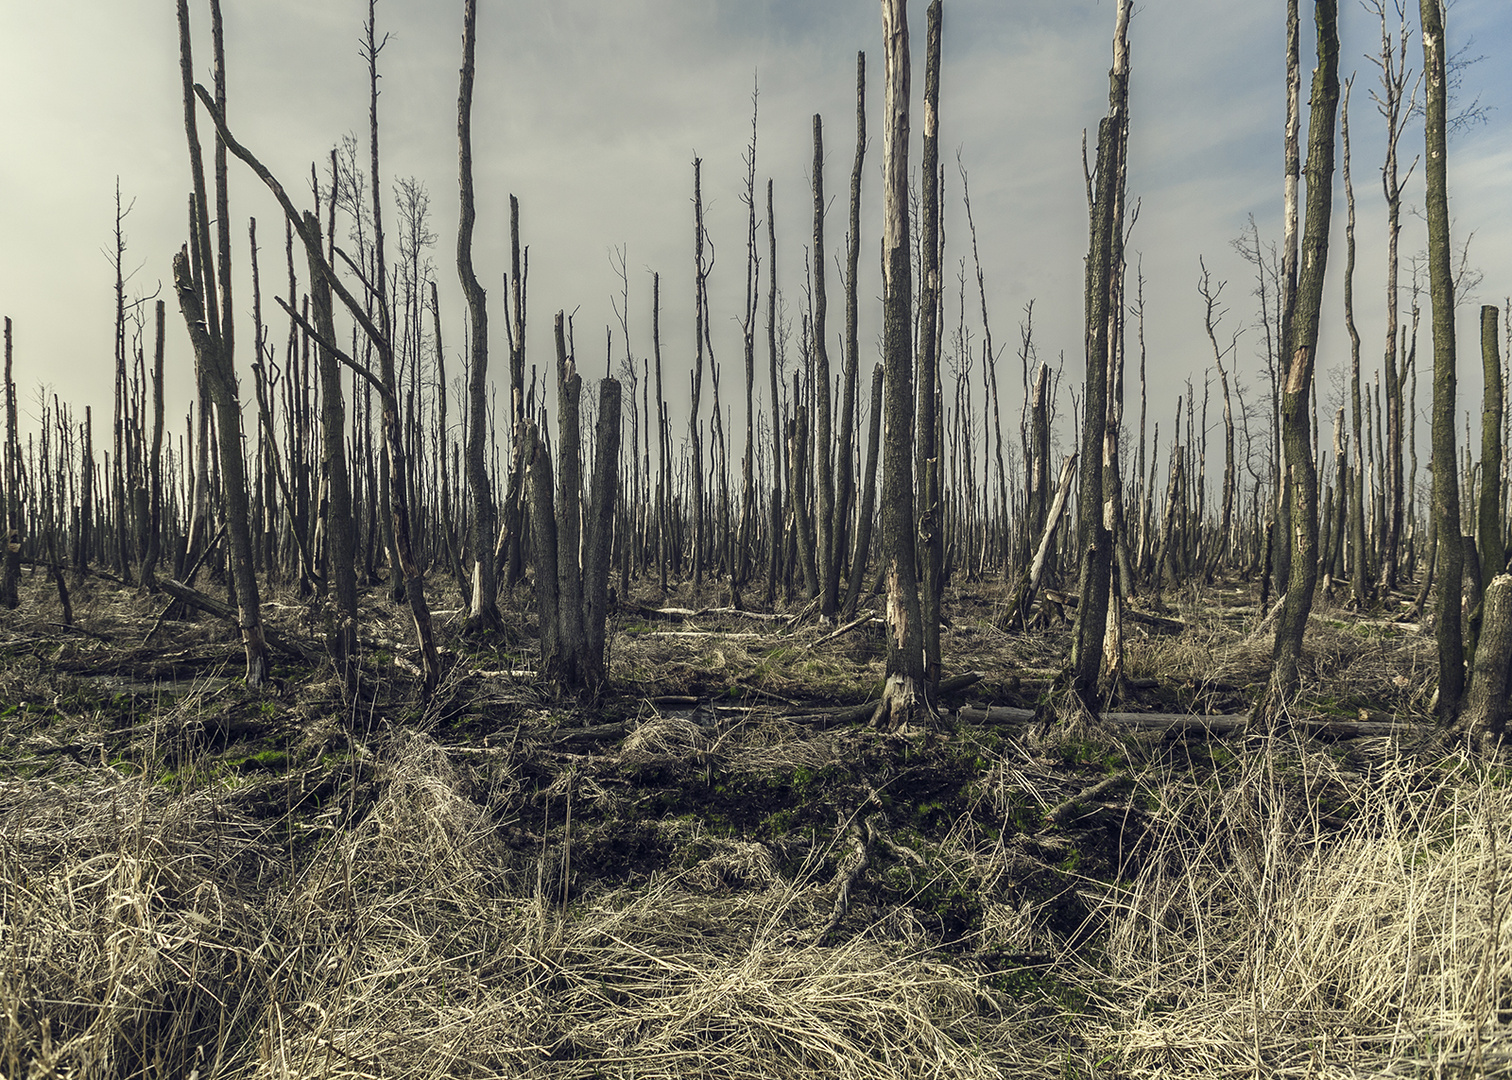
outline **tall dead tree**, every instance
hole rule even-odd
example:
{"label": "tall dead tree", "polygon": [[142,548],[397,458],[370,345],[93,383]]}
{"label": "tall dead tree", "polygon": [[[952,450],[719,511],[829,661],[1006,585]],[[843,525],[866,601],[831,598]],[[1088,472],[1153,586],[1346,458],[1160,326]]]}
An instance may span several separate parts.
{"label": "tall dead tree", "polygon": [[919,240],[921,258],[917,349],[918,361],[916,470],[919,481],[918,555],[927,689],[932,697],[938,687],[941,671],[940,610],[944,563],[944,552],[938,429],[939,323],[942,287],[940,261],[940,179],[938,163],[938,114],[942,13],[941,0],[934,0],[927,9],[926,66],[923,104],[924,118],[922,135]]}
{"label": "tall dead tree", "polygon": [[497,585],[494,540],[497,517],[493,491],[484,463],[487,411],[488,325],[485,291],[475,275],[472,257],[472,241],[476,217],[473,190],[471,124],[476,42],[476,0],[464,0],[463,50],[458,107],[460,218],[458,227],[456,261],[459,279],[470,310],[469,418],[465,454],[465,469],[472,506],[472,544],[473,564],[472,593],[465,628],[469,634],[492,634],[503,627],[496,603]]}
{"label": "tall dead tree", "polygon": [[[845,350],[842,397],[837,451],[835,569],[837,581],[845,555],[844,549],[851,541],[848,530],[855,509],[856,493],[853,460],[855,449],[856,399],[859,375],[858,308],[858,272],[860,252],[860,207],[866,136],[865,98],[865,52],[857,52],[856,119],[856,147],[850,181],[850,197],[845,280]],[[863,511],[869,518],[872,503]],[[847,582],[847,603],[851,591]],[[863,550],[860,555],[864,565],[865,554]],[[870,531],[869,519],[864,526]]]}
{"label": "tall dead tree", "polygon": [[1334,162],[1334,134],[1339,97],[1338,66],[1337,0],[1315,0],[1318,63],[1313,77],[1308,135],[1306,216],[1300,255],[1300,272],[1291,319],[1281,403],[1281,417],[1291,533],[1278,535],[1290,547],[1287,594],[1277,619],[1271,680],[1262,710],[1265,726],[1273,726],[1297,694],[1303,637],[1316,587],[1318,564],[1318,479],[1311,438],[1309,400],[1312,389],[1331,216]]}
{"label": "tall dead tree", "polygon": [[[172,261],[175,287],[195,356],[197,369],[214,403],[220,452],[221,486],[239,626],[246,658],[246,681],[250,687],[262,686],[269,673],[269,656],[261,621],[258,585],[254,570],[238,394],[235,374],[230,225],[226,162],[227,141],[218,134],[214,155],[218,252],[212,253],[209,224],[210,216],[194,104],[196,91],[210,104],[209,95],[194,85],[188,1],[179,0],[178,11],[184,115],[193,182],[195,217],[192,239],[198,256],[192,264],[187,245]],[[225,116],[225,73],[219,0],[211,0],[215,92],[214,115]]]}
{"label": "tall dead tree", "polygon": [[1126,151],[1129,67],[1127,30],[1132,0],[1120,0],[1117,12],[1107,116],[1100,122],[1095,176],[1089,180],[1090,237],[1085,282],[1085,341],[1086,369],[1081,436],[1079,519],[1077,536],[1081,594],[1071,660],[1073,689],[1089,706],[1096,703],[1110,599],[1113,538],[1104,514],[1104,451],[1116,324],[1121,303],[1118,267],[1122,229],[1122,184]]}
{"label": "tall dead tree", "polygon": [[824,239],[825,209],[823,178],[823,137],[821,115],[813,116],[813,154],[811,179],[813,199],[813,247],[811,260],[812,330],[811,338],[813,362],[812,388],[814,449],[812,465],[816,489],[816,557],[819,576],[820,614],[825,619],[833,618],[838,608],[838,584],[835,517],[834,450],[832,438],[833,409],[832,405],[826,324],[827,313],[826,266],[827,256]]}
{"label": "tall dead tree", "polygon": [[1477,509],[1477,538],[1482,580],[1489,585],[1493,578],[1504,571],[1506,559],[1503,531],[1504,527],[1502,506],[1504,390],[1498,337],[1499,313],[1495,306],[1483,305],[1481,309],[1481,338],[1484,386],[1480,491]]}
{"label": "tall dead tree", "polygon": [[4,471],[3,493],[5,512],[4,552],[0,554],[0,606],[13,610],[19,605],[18,590],[20,571],[21,525],[21,477],[17,431],[17,408],[15,386],[12,376],[12,320],[8,315],[4,320],[4,382],[6,421],[3,461]]}
{"label": "tall dead tree", "polygon": [[1387,502],[1379,583],[1385,592],[1397,587],[1406,505],[1402,447],[1406,438],[1403,402],[1409,368],[1399,348],[1399,243],[1403,187],[1414,169],[1410,165],[1404,178],[1400,173],[1397,148],[1410,116],[1415,95],[1409,93],[1410,69],[1407,65],[1407,47],[1410,36],[1404,0],[1392,0],[1399,25],[1394,36],[1388,22],[1385,0],[1367,0],[1367,6],[1378,15],[1382,43],[1376,63],[1380,69],[1380,92],[1372,95],[1386,124],[1386,152],[1380,175],[1387,209],[1386,313],[1383,385],[1385,392],[1385,447],[1387,456],[1383,477]]}
{"label": "tall dead tree", "polygon": [[1346,259],[1344,279],[1344,320],[1350,343],[1350,387],[1352,439],[1348,499],[1348,533],[1350,550],[1350,582],[1352,603],[1357,610],[1363,609],[1371,598],[1374,582],[1366,547],[1365,512],[1365,440],[1362,423],[1360,336],[1354,320],[1353,301],[1353,285],[1355,262],[1355,204],[1350,167],[1349,104],[1353,81],[1352,77],[1344,83],[1340,121],[1341,157],[1342,174],[1346,197]]}
{"label": "tall dead tree", "polygon": [[1443,0],[1420,0],[1425,86],[1425,169],[1428,252],[1434,357],[1434,385],[1432,423],[1432,513],[1437,526],[1436,584],[1434,609],[1439,660],[1438,715],[1447,723],[1456,717],[1465,684],[1461,604],[1464,557],[1454,429],[1457,386],[1453,272],[1447,197],[1447,91]]}
{"label": "tall dead tree", "polygon": [[1275,526],[1271,531],[1272,560],[1276,592],[1283,592],[1290,578],[1292,542],[1291,507],[1287,475],[1282,415],[1282,387],[1285,371],[1289,369],[1298,282],[1299,187],[1301,170],[1300,135],[1300,89],[1301,85],[1299,0],[1287,0],[1286,88],[1287,112],[1284,140],[1283,235],[1278,303],[1278,352],[1280,356],[1273,396],[1273,438]]}
{"label": "tall dead tree", "polygon": [[913,464],[910,451],[913,405],[913,364],[911,327],[912,275],[908,212],[908,148],[910,113],[910,68],[906,0],[882,0],[884,63],[883,194],[883,358],[886,391],[882,505],[882,555],[886,597],[887,650],[885,687],[872,724],[892,730],[929,714],[927,697],[914,532]]}

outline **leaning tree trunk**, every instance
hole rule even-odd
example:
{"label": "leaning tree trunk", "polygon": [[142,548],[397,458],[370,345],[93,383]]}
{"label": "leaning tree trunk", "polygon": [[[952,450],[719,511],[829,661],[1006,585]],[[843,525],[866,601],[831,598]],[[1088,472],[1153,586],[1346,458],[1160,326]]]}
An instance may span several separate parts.
{"label": "leaning tree trunk", "polygon": [[475,220],[472,168],[471,119],[475,63],[477,0],[464,0],[463,54],[458,110],[460,214],[456,256],[458,276],[469,307],[470,321],[469,416],[465,454],[466,477],[473,505],[471,539],[474,559],[471,602],[465,625],[469,634],[486,634],[500,631],[502,624],[496,603],[497,587],[494,536],[496,529],[496,508],[484,461],[487,409],[488,326],[485,291],[473,271],[472,242]]}
{"label": "leaning tree trunk", "polygon": [[882,506],[882,555],[887,594],[886,613],[887,635],[886,684],[872,724],[892,730],[927,715],[924,654],[914,537],[913,473],[910,444],[913,384],[911,321],[912,287],[908,215],[908,160],[910,72],[906,0],[882,0],[884,53],[883,228],[883,357],[886,390]]}
{"label": "leaning tree trunk", "polygon": [[1432,421],[1432,511],[1438,526],[1438,578],[1434,605],[1439,661],[1438,715],[1447,723],[1455,718],[1465,686],[1463,640],[1460,609],[1464,561],[1453,414],[1457,389],[1453,272],[1447,201],[1446,152],[1447,90],[1444,45],[1443,8],[1441,0],[1420,0],[1426,93],[1425,97],[1426,205],[1428,228],[1428,255],[1434,352],[1434,391]]}
{"label": "leaning tree trunk", "polygon": [[1289,365],[1283,385],[1281,406],[1291,534],[1277,536],[1280,542],[1290,544],[1288,588],[1277,620],[1271,679],[1263,710],[1266,727],[1273,726],[1297,694],[1303,637],[1316,588],[1318,555],[1318,480],[1311,442],[1309,400],[1312,386],[1331,218],[1336,111],[1339,102],[1337,0],[1317,0],[1315,7],[1318,65],[1314,73],[1308,134],[1307,203],[1295,308],[1292,318]]}

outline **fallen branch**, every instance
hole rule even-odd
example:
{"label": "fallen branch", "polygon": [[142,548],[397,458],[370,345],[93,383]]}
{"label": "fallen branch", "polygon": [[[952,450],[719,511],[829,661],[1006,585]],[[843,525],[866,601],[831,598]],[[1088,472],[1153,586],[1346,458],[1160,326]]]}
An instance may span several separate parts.
{"label": "fallen branch", "polygon": [[1056,806],[1044,815],[1044,827],[1058,824],[1063,817],[1076,807],[1100,796],[1128,777],[1126,773],[1118,773],[1107,777]]}
{"label": "fallen branch", "polygon": [[[163,591],[175,599],[213,615],[239,629],[240,624],[237,612],[223,602],[196,590],[172,578],[163,578],[158,581]],[[265,641],[271,646],[310,663],[319,663],[323,658],[321,653],[285,636],[280,632],[265,624],[263,628]]]}
{"label": "fallen branch", "polygon": [[[1099,719],[1113,726],[1188,734],[1226,736],[1247,734],[1250,730],[1248,714],[1186,714],[1103,712]],[[1432,730],[1432,726],[1407,722],[1371,720],[1351,720],[1327,717],[1312,717],[1293,720],[1290,727],[1306,734],[1342,740],[1364,737],[1416,734]],[[956,713],[957,719],[987,725],[1031,724],[1039,715],[1033,710],[1002,706],[964,707]]]}

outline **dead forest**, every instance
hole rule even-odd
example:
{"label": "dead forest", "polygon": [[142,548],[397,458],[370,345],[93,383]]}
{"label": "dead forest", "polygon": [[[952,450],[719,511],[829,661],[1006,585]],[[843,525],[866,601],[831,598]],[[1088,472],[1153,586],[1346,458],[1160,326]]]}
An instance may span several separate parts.
{"label": "dead forest", "polygon": [[[113,412],[103,417],[50,393],[25,431],[26,313],[5,318],[0,674],[0,1077],[1481,1076],[1512,1074],[1512,939],[1502,847],[1512,814],[1503,738],[1512,690],[1512,416],[1506,402],[1512,319],[1481,306],[1479,431],[1457,403],[1456,298],[1464,265],[1447,206],[1454,112],[1443,0],[1363,0],[1379,38],[1340,43],[1338,0],[1288,0],[1278,242],[1255,227],[1232,243],[1254,278],[1229,284],[1199,265],[1209,365],[1171,402],[1151,396],[1128,142],[1140,26],[1131,0],[1114,2],[1106,111],[1085,134],[1084,365],[1041,360],[1031,301],[1010,330],[980,260],[966,167],[958,167],[968,235],[944,236],[942,135],[952,124],[944,0],[910,5],[881,0],[881,51],[856,54],[854,131],[812,117],[811,219],[777,222],[753,108],[742,195],[744,244],[722,237],[720,275],[745,272],[744,309],[712,306],[702,160],[688,168],[693,295],[633,299],[622,253],[618,327],[574,326],[572,296],[531,304],[529,205],[473,183],[478,0],[460,0],[455,270],[466,310],[443,310],[426,188],[384,176],[379,88],[386,35],[374,0],[361,29],[369,124],[299,176],[276,175],[237,131],[219,0],[178,0],[186,226],[163,297],[130,294],[117,185]],[[1386,266],[1355,267],[1359,169],[1387,209]],[[474,266],[477,203],[508,197],[508,267]],[[188,415],[167,416],[163,355],[169,334],[191,343],[196,382]],[[1323,325],[1344,326],[1350,350],[1341,403],[1330,417],[1316,355]],[[236,170],[272,194],[283,220],[240,217],[229,196]],[[1384,125],[1385,161],[1350,161],[1350,124]],[[1385,294],[1385,325],[1355,324],[1355,286]],[[776,280],[784,245],[814,251],[802,284]],[[661,327],[691,321],[694,355],[663,355]],[[734,318],[743,353],[716,356],[714,321]],[[859,295],[861,259],[881,257],[882,297]],[[882,219],[865,220],[862,186],[880,176]],[[861,338],[867,304],[880,307],[878,358]],[[550,325],[550,350],[526,352],[527,328]],[[1246,319],[1261,356],[1243,355],[1233,323]],[[1412,124],[1424,135],[1421,159],[1397,152]],[[1340,70],[1363,51],[1370,86]]]}

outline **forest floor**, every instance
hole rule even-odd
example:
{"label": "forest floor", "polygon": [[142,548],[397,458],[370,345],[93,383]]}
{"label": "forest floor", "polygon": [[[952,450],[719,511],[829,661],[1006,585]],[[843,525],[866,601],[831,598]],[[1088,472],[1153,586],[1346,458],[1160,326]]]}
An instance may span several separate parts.
{"label": "forest floor", "polygon": [[[552,700],[532,677],[534,617],[524,590],[503,605],[518,642],[486,649],[457,638],[458,613],[436,613],[448,675],[426,703],[404,615],[377,590],[365,597],[364,658],[355,695],[327,669],[277,658],[271,688],[247,691],[234,630],[207,617],[159,620],[167,601],[96,577],[74,589],[75,625],[65,629],[52,587],[39,574],[23,582],[23,605],[0,620],[0,1077],[912,1077],[1481,1076],[1512,1072],[1512,770],[1467,756],[1428,722],[1435,663],[1431,637],[1380,612],[1357,616],[1322,599],[1307,636],[1301,718],[1398,722],[1398,731],[1353,738],[1299,725],[1276,737],[1117,725],[1073,715],[1052,691],[1070,650],[1066,624],[1005,634],[1000,583],[960,582],[946,595],[945,673],[981,672],[927,727],[888,735],[831,709],[867,702],[883,683],[882,627],[866,622],[840,634],[805,611],[778,623],[722,612],[665,619],[651,607],[717,605],[719,597],[637,595],[611,618],[609,693],[593,707]],[[1252,585],[1229,583],[1166,595],[1178,627],[1126,623],[1127,713],[1242,714],[1266,680],[1270,645]],[[266,618],[289,637],[319,643],[320,616],[297,597],[274,595]],[[1037,709],[1034,721],[979,719],[952,711],[970,703]]]}

